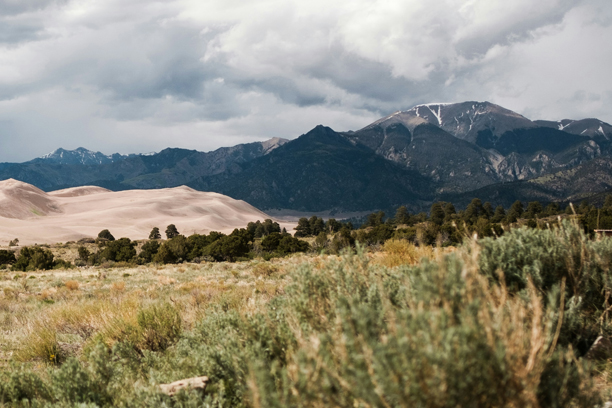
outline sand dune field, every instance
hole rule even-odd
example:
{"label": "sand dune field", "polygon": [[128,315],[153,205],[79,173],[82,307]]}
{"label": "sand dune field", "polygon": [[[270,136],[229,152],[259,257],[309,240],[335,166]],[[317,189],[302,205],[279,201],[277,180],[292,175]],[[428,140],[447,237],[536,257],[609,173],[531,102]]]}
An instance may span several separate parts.
{"label": "sand dune field", "polygon": [[[96,237],[99,231],[108,228],[116,238],[146,239],[153,227],[159,227],[162,234],[168,224],[175,224],[180,233],[187,235],[194,233],[208,233],[213,230],[228,233],[235,228],[245,227],[249,221],[263,220],[269,216],[247,203],[217,193],[197,191],[184,186],[157,190],[134,190],[115,192],[93,186],[78,187],[46,193],[32,185],[12,179],[0,181],[0,246],[6,246],[11,239],[18,238],[21,245],[63,242],[76,240],[86,237]],[[291,233],[296,223],[278,222]]]}

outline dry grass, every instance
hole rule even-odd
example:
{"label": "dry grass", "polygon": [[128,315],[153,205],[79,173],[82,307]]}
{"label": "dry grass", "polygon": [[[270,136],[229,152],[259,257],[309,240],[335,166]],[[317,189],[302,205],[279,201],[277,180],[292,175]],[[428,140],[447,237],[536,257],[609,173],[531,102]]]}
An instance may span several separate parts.
{"label": "dry grass", "polygon": [[79,282],[75,280],[70,280],[65,282],[65,287],[70,290],[78,290],[80,285],[79,286]]}
{"label": "dry grass", "polygon": [[[113,268],[89,267],[60,270],[31,272],[28,276],[9,272],[0,273],[0,360],[7,364],[10,359],[56,364],[72,354],[78,354],[89,349],[98,339],[110,344],[125,337],[125,331],[138,325],[138,312],[150,306],[168,303],[174,305],[179,312],[184,329],[188,329],[205,316],[208,308],[220,306],[227,310],[235,309],[243,313],[252,313],[284,289],[286,282],[281,271],[288,265],[297,265],[311,258],[303,255],[268,262],[258,261],[231,264],[221,263],[210,264],[158,265]],[[77,257],[78,244],[70,245],[63,244],[58,248],[51,246],[53,252],[63,251],[63,258]]]}
{"label": "dry grass", "polygon": [[121,293],[125,291],[125,289],[126,285],[124,281],[120,281],[116,282],[113,282],[111,287],[111,291],[117,293]]}
{"label": "dry grass", "polygon": [[[496,285],[477,272],[477,249],[456,252],[463,265],[460,273],[443,263],[433,273],[421,266],[402,269],[403,265],[419,265],[422,259],[439,260],[450,250],[415,246],[405,241],[387,241],[380,251],[367,253],[365,257],[349,262],[333,255],[299,255],[266,262],[260,260],[238,263],[216,263],[108,268],[80,268],[32,273],[35,279],[5,272],[0,283],[0,355],[6,366],[10,360],[35,363],[35,370],[45,374],[47,364],[61,364],[67,357],[90,352],[98,341],[110,346],[126,339],[140,349],[162,350],[175,340],[177,332],[190,330],[214,311],[235,311],[244,319],[264,313],[270,300],[290,290],[287,285],[296,283],[296,274],[289,278],[286,273],[305,263],[312,272],[313,282],[326,283],[320,287],[330,288],[305,297],[302,312],[312,320],[298,324],[298,314],[289,316],[290,326],[297,341],[300,358],[287,358],[288,389],[298,389],[302,378],[308,378],[314,394],[324,392],[325,382],[317,383],[317,378],[330,378],[339,390],[359,391],[361,378],[350,378],[364,365],[372,378],[386,376],[381,370],[408,376],[429,400],[421,406],[443,406],[449,396],[432,394],[428,381],[450,381],[431,352],[450,353],[457,349],[478,363],[480,356],[468,354],[473,345],[467,341],[465,350],[447,342],[446,332],[461,336],[463,327],[482,335],[480,343],[501,354],[509,388],[497,390],[500,394],[513,395],[513,406],[537,406],[537,385],[541,380],[546,360],[555,349],[554,338],[555,326],[547,325],[547,314],[541,296],[530,282],[522,296],[512,296],[506,287]],[[367,312],[381,318],[382,335],[372,339],[364,338],[362,329],[354,331],[339,318],[344,304],[335,300],[337,291],[353,308],[344,321]],[[393,285],[387,287],[380,272],[384,268],[396,268],[389,272],[409,294],[403,298],[407,306],[401,310],[391,304]],[[356,394],[352,406],[394,406],[375,385],[371,393],[378,402]],[[394,342],[418,345],[419,354],[403,348],[396,358],[384,359],[380,346]],[[267,405],[256,397],[266,386],[253,379],[250,384],[252,406]],[[359,296],[379,290],[380,302],[350,303]],[[423,269],[423,287],[411,287],[416,281],[409,275]],[[343,281],[333,276],[339,269],[338,264],[351,276]],[[609,389],[606,370],[599,378],[603,389]],[[414,368],[414,373],[400,370],[401,359]],[[576,358],[570,349],[563,361],[572,361]],[[348,358],[352,354],[364,359],[354,361]],[[327,406],[311,400],[310,406]],[[414,322],[415,327],[406,327],[406,321]],[[322,344],[326,336],[335,341]],[[376,304],[380,304],[380,311],[372,309]],[[337,315],[329,319],[330,311]]]}
{"label": "dry grass", "polygon": [[377,254],[373,260],[376,263],[391,268],[403,265],[414,265],[421,261],[423,258],[430,259],[434,257],[436,251],[434,248],[427,246],[417,246],[405,240],[387,240],[382,248],[382,252]]}
{"label": "dry grass", "polygon": [[279,271],[278,267],[272,264],[266,262],[262,262],[254,265],[252,271],[254,276],[258,277],[262,277],[266,278],[271,276],[275,274]]}

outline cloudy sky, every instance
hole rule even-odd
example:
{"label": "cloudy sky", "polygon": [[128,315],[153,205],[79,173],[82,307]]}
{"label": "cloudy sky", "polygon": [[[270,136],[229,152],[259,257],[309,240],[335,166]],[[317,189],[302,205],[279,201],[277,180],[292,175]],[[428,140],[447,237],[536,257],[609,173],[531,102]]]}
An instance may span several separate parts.
{"label": "cloudy sky", "polygon": [[551,119],[596,117],[612,123],[612,3],[608,0],[381,0],[165,0],[0,0],[0,161],[24,161],[61,147],[72,149],[81,146],[106,153],[150,152],[173,146],[203,150],[277,137],[295,138],[320,123],[338,130],[358,129],[386,114],[421,103],[488,100],[535,119]]}

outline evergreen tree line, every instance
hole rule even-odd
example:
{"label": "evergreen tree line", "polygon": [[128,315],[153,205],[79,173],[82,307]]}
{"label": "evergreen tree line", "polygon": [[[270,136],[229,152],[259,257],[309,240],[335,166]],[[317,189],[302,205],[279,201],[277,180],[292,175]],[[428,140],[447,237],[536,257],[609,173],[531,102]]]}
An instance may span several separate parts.
{"label": "evergreen tree line", "polygon": [[[148,240],[138,249],[138,242],[125,237],[116,239],[108,229],[100,231],[96,240],[89,241],[97,244],[97,251],[92,251],[83,245],[78,247],[78,258],[75,262],[76,266],[98,265],[110,262],[118,262],[136,264],[158,263],[163,264],[187,262],[216,261],[234,261],[250,259],[258,256],[268,259],[298,252],[304,252],[312,249],[306,241],[295,238],[270,219],[264,221],[250,222],[246,228],[236,229],[229,235],[214,231],[207,234],[193,234],[187,237],[181,234],[173,223],[165,229],[166,240],[162,241],[162,237],[158,226],[152,229]],[[0,249],[0,264],[4,267],[10,265],[12,270],[19,271],[48,270],[55,268],[70,268],[72,264],[61,259],[55,259],[52,252],[39,246],[23,247],[17,257],[14,251]]]}
{"label": "evergreen tree line", "polygon": [[593,234],[595,229],[612,229],[612,195],[608,195],[600,208],[585,201],[576,206],[570,203],[563,207],[557,203],[549,203],[545,206],[537,201],[525,203],[517,200],[507,209],[500,205],[495,207],[489,202],[484,203],[476,197],[462,210],[457,211],[453,203],[443,202],[436,202],[431,205],[429,213],[421,212],[412,215],[404,205],[397,209],[394,217],[385,217],[385,213],[381,211],[366,216],[358,231],[352,235],[359,241],[366,243],[381,243],[390,238],[401,238],[428,245],[436,244],[451,245],[460,243],[465,236],[492,237],[499,237],[512,226],[523,226],[544,229],[557,224],[560,217],[573,216],[587,233]]}
{"label": "evergreen tree line", "polygon": [[[422,212],[413,214],[404,206],[399,207],[393,217],[388,217],[381,211],[367,215],[357,230],[351,222],[336,220],[332,218],[326,221],[316,216],[300,218],[293,237],[277,223],[269,219],[249,223],[246,228],[236,229],[229,235],[214,231],[207,235],[194,234],[188,237],[181,235],[174,224],[168,225],[165,231],[166,240],[162,242],[160,228],[153,228],[146,243],[137,250],[138,243],[127,238],[115,239],[107,228],[100,232],[96,241],[98,248],[94,253],[83,246],[78,248],[79,256],[76,265],[100,265],[105,262],[121,262],[143,264],[152,262],[165,264],[170,263],[210,261],[236,261],[260,256],[265,259],[313,249],[330,253],[338,253],[344,248],[354,246],[356,242],[368,245],[381,244],[390,239],[403,239],[422,245],[455,245],[461,243],[466,236],[499,237],[509,228],[517,225],[543,229],[557,223],[559,216],[573,216],[587,233],[592,234],[595,229],[612,229],[612,195],[608,195],[600,208],[583,200],[578,206],[550,203],[545,206],[536,200],[525,204],[517,200],[507,209],[500,205],[494,208],[491,203],[475,198],[462,210],[457,211],[452,203],[436,202],[431,205],[429,213]],[[68,262],[54,257],[50,250],[37,246],[22,248],[17,257],[11,250],[0,250],[0,265],[12,265],[11,269],[18,271],[45,270],[73,266]],[[311,245],[300,239],[305,237],[315,237]]]}
{"label": "evergreen tree line", "polygon": [[15,256],[15,252],[8,250],[0,250],[0,269],[4,269],[7,265],[11,265],[11,269],[14,271],[22,271],[22,272],[39,270],[62,269],[74,267],[71,263],[62,259],[55,259],[53,253],[49,250],[39,246],[33,246],[31,247],[25,247],[20,250],[18,256]]}
{"label": "evergreen tree line", "polygon": [[249,223],[246,228],[236,229],[229,235],[214,231],[207,234],[193,234],[187,237],[179,233],[175,225],[171,224],[165,229],[166,240],[162,241],[159,228],[153,228],[147,240],[137,252],[138,243],[127,238],[121,238],[116,240],[108,230],[101,231],[97,241],[99,249],[95,252],[91,252],[84,246],[79,247],[79,265],[97,265],[107,262],[123,262],[141,264],[146,264],[151,262],[165,264],[187,262],[216,261],[227,261],[232,262],[261,256],[267,259],[292,253],[304,252],[310,249],[310,245],[306,242],[293,237],[272,220],[266,219],[263,223],[259,221]]}

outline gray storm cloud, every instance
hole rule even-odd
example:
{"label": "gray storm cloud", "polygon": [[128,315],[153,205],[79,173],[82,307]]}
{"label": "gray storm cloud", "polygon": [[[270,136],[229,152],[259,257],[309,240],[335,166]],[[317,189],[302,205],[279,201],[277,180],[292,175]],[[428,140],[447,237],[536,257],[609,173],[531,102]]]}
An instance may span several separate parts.
{"label": "gray storm cloud", "polygon": [[223,0],[164,1],[124,0],[88,1],[0,0],[0,161],[24,161],[60,147],[73,148],[81,146],[105,152],[148,152],[171,146],[203,150],[278,136],[293,139],[321,122],[338,130],[357,129],[392,111],[427,102],[488,100],[531,117],[552,119],[594,117],[611,122],[612,81],[607,71],[612,61],[612,5],[603,0],[518,0],[510,2],[493,0],[441,1],[307,1],[276,0],[244,2]]}

